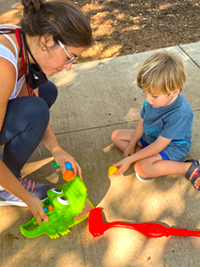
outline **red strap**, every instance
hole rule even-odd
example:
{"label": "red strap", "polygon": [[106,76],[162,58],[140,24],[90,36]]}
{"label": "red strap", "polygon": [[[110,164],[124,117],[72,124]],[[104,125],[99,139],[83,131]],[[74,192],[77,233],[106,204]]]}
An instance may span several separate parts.
{"label": "red strap", "polygon": [[[30,90],[29,86],[26,80],[27,75],[25,62],[23,50],[22,48],[21,52],[23,67],[24,72],[25,76],[25,79],[27,90],[30,97],[32,94],[32,90]],[[19,35],[19,28],[16,28],[15,30],[16,36],[18,43],[18,44],[21,49],[21,44],[22,46],[21,41]]]}

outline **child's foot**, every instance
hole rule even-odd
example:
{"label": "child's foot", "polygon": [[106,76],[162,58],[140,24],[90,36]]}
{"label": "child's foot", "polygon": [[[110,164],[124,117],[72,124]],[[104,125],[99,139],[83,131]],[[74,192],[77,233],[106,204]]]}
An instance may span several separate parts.
{"label": "child's foot", "polygon": [[[30,180],[24,179],[25,178],[20,178],[19,181],[26,190],[35,195],[42,201],[47,197],[47,193],[46,195],[48,189],[53,188],[49,185],[40,183]],[[26,207],[27,205],[23,201],[11,194],[5,190],[0,190],[0,206],[5,206],[9,205],[20,206]]]}
{"label": "child's foot", "polygon": [[191,166],[188,169],[185,175],[185,178],[189,180],[191,182],[195,189],[200,190],[200,165],[198,160],[187,160],[184,162],[192,162]]}
{"label": "child's foot", "polygon": [[144,177],[140,175],[137,173],[136,172],[136,177],[141,181],[147,181],[155,179],[152,177]]}

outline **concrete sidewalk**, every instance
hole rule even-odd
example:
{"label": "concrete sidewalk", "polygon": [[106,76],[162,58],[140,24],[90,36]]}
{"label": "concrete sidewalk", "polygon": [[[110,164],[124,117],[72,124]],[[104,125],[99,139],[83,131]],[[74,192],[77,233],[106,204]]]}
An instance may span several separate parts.
{"label": "concrete sidewalk", "polygon": [[[136,223],[152,221],[180,228],[195,229],[200,229],[200,194],[184,177],[177,175],[161,177],[148,182],[138,181],[132,167],[123,175],[117,178],[109,177],[107,171],[109,166],[121,159],[123,155],[118,149],[111,144],[110,135],[114,129],[135,127],[144,98],[142,90],[137,87],[136,82],[137,73],[141,65],[154,51],[74,65],[70,72],[64,71],[56,75],[51,80],[59,87],[59,96],[51,111],[50,123],[62,147],[76,158],[82,168],[84,181],[88,189],[88,196],[95,206],[102,207],[107,221],[121,221]],[[173,237],[153,239],[148,238],[133,230],[116,228],[108,231],[100,237],[94,239],[89,232],[87,220],[72,228],[68,235],[54,240],[45,235],[30,240],[21,235],[18,227],[25,223],[33,217],[27,208],[11,207],[0,207],[0,248],[0,266],[5,267],[41,267],[67,267],[142,267],[149,266],[156,267],[165,266],[198,267],[200,259],[200,237]],[[199,159],[200,153],[200,126],[199,112],[200,98],[200,42],[186,45],[171,47],[166,49],[179,55],[183,60],[187,76],[187,81],[184,87],[183,92],[194,110],[193,146],[187,158]],[[56,178],[50,153],[41,145],[41,157],[36,149],[22,173],[29,179],[52,184],[57,187],[64,183],[61,177]]]}

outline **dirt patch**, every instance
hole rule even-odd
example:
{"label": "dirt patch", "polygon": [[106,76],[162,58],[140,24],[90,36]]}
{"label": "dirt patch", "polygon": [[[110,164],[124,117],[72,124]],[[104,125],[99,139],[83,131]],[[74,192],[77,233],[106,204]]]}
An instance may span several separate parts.
{"label": "dirt patch", "polygon": [[[95,41],[94,46],[86,51],[78,62],[83,62],[129,54],[137,53],[150,50],[194,42],[200,41],[200,4],[199,0],[182,0],[178,1],[166,0],[106,0],[76,0],[72,1],[79,6],[86,15],[91,24]],[[14,24],[18,23],[21,13],[21,5],[16,5],[14,9],[0,15],[0,23],[9,23]]]}

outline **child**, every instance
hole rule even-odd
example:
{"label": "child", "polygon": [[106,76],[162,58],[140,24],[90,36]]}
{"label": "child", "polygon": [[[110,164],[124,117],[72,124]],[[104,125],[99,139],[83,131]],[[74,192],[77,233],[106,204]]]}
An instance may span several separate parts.
{"label": "child", "polygon": [[177,55],[165,51],[155,53],[146,60],[140,70],[137,79],[137,84],[145,93],[145,98],[144,105],[140,113],[141,117],[137,125],[135,130],[130,129],[126,130],[115,130],[112,134],[111,139],[116,146],[124,152],[124,159],[113,165],[119,168],[115,175],[119,175],[125,172],[129,167],[131,163],[135,163],[134,167],[137,178],[143,181],[152,180],[154,177],[171,174],[181,174],[191,181],[195,188],[199,190],[200,182],[200,175],[198,171],[200,169],[198,161],[192,160],[185,162],[181,162],[188,153],[191,147],[193,116],[193,112],[190,105],[181,93],[180,93],[185,82],[186,78],[182,61]]}

